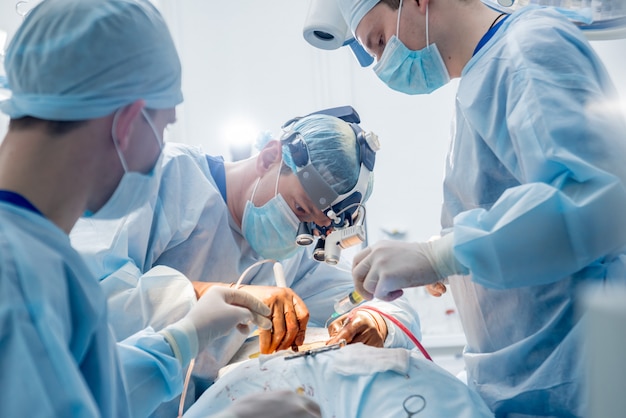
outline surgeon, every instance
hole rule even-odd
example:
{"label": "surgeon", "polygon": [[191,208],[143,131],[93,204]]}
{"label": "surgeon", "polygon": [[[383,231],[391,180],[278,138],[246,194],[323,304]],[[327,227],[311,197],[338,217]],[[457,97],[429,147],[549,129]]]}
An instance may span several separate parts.
{"label": "surgeon", "polygon": [[497,417],[586,417],[583,322],[585,315],[580,309],[581,288],[590,283],[625,282],[626,208],[626,123],[617,106],[617,94],[607,72],[579,28],[556,9],[528,5],[511,14],[493,10],[478,0],[338,0],[341,11],[357,39],[375,58],[374,72],[392,89],[409,94],[427,94],[446,84],[452,78],[459,77],[453,135],[446,162],[441,238],[424,243],[379,242],[354,256],[353,275],[357,290],[368,298],[395,299],[406,287],[430,285],[448,280],[467,336],[467,346],[464,353],[469,385],[478,390]]}
{"label": "surgeon", "polygon": [[[159,191],[140,209],[116,221],[81,219],[71,233],[72,242],[85,258],[107,293],[114,328],[119,340],[149,324],[158,330],[182,315],[196,303],[196,297],[210,287],[237,287],[260,298],[271,307],[272,332],[262,331],[259,338],[261,352],[268,353],[301,345],[307,325],[325,326],[334,312],[333,303],[352,292],[353,285],[348,262],[335,267],[313,258],[313,248],[295,243],[301,222],[313,227],[309,234],[316,236],[328,233],[334,221],[312,199],[310,195],[323,189],[331,203],[331,195],[358,197],[355,202],[345,206],[344,214],[364,214],[359,208],[369,195],[372,181],[371,172],[362,163],[361,149],[369,148],[360,127],[328,114],[313,114],[290,121],[280,135],[261,134],[258,143],[259,153],[246,160],[231,162],[207,154],[199,148],[170,142],[165,145],[163,163],[157,167],[154,188]],[[420,337],[418,315],[405,299],[390,303],[378,301],[367,304],[394,318],[389,319],[374,311],[360,311],[349,320],[340,316],[331,327],[334,338],[378,346],[416,348],[409,335]],[[196,365],[194,373],[211,381],[245,341],[245,336],[233,334]],[[286,288],[277,287],[272,260],[279,260],[283,266]],[[312,178],[319,175],[315,188],[306,189],[297,174],[305,168]],[[159,274],[157,266],[167,266],[179,274]],[[334,216],[341,217],[341,197]],[[375,151],[370,148],[367,154],[370,159]]]}
{"label": "surgeon", "polygon": [[[268,329],[270,308],[248,293],[226,288],[210,289],[184,317],[157,333],[149,327],[117,345],[108,324],[106,300],[100,286],[68,239],[69,230],[84,212],[103,217],[121,216],[142,202],[143,196],[133,197],[132,191],[149,181],[154,166],[160,158],[164,127],[175,120],[175,106],[182,101],[180,63],[167,27],[156,9],[146,0],[46,0],[31,11],[8,46],[5,64],[11,97],[0,104],[0,109],[10,117],[9,130],[0,147],[0,386],[0,417],[51,416],[143,417],[182,391],[182,373],[194,356],[210,342],[237,330],[246,334],[252,324]],[[307,398],[286,391],[267,395],[276,401],[272,407],[259,408],[256,413],[276,411],[278,402],[304,417],[319,417],[319,408]]]}

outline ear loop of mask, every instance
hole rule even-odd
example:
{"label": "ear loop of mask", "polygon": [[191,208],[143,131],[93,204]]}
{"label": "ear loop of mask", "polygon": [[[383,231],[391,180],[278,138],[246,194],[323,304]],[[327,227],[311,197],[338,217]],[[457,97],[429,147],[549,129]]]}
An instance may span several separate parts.
{"label": "ear loop of mask", "polygon": [[[426,47],[430,47],[429,36],[429,4],[427,4],[426,13]],[[397,24],[396,32],[396,36],[399,40],[399,30],[400,20],[401,10],[403,2],[403,0],[400,0],[398,11]]]}
{"label": "ear loop of mask", "polygon": [[399,40],[399,29],[401,12],[403,1],[404,0],[400,0],[399,4],[397,20],[396,35],[396,36]]}
{"label": "ear loop of mask", "polygon": [[[274,197],[276,197],[278,193],[278,187],[282,166],[283,162],[282,151],[281,149],[281,158],[279,167],[278,171],[278,175],[276,180],[275,189],[275,193]],[[259,177],[256,182],[251,195],[250,201],[254,206],[254,202],[253,199],[260,181],[261,177]]]}
{"label": "ear loop of mask", "polygon": [[144,107],[143,109],[142,107],[141,112],[144,118],[154,134],[155,139],[159,145],[159,149],[161,149],[162,150],[164,145],[164,141],[160,139],[155,126],[151,118],[148,114]]}
{"label": "ear loop of mask", "polygon": [[[125,173],[129,172],[128,167],[122,152],[119,147],[119,141],[118,137],[116,133],[116,129],[121,109],[118,109],[115,114],[113,120],[111,131],[111,133],[115,148]],[[163,141],[160,141],[156,128],[154,124],[144,108],[142,108],[141,112],[143,116],[153,133],[158,145],[160,150],[164,149],[163,148]]]}
{"label": "ear loop of mask", "polygon": [[281,171],[283,163],[282,150],[281,148],[281,159],[279,165],[278,171],[278,175],[276,180],[275,189],[275,196],[279,195],[278,194],[278,187]]}
{"label": "ear loop of mask", "polygon": [[117,136],[116,131],[118,119],[121,109],[118,109],[115,114],[113,120],[111,131],[111,133],[115,148],[123,168],[125,173],[129,172],[126,162],[122,153],[119,147],[119,140]]}
{"label": "ear loop of mask", "polygon": [[429,5],[427,2],[426,13],[426,47],[428,47],[430,46],[429,37]]}

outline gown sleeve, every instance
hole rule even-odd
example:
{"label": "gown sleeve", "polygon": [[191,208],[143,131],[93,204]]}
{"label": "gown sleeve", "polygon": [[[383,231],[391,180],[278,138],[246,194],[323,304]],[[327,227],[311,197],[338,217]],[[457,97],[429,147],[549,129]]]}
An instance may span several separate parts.
{"label": "gown sleeve", "polygon": [[[626,244],[626,146],[624,117],[617,107],[615,90],[599,59],[578,29],[570,25],[551,28],[526,25],[525,29],[508,34],[501,44],[499,56],[485,57],[486,64],[474,69],[483,75],[464,74],[465,81],[481,80],[472,87],[460,87],[457,99],[457,116],[465,125],[465,132],[472,131],[484,141],[501,165],[517,179],[519,185],[509,188],[489,207],[476,208],[459,213],[454,219],[455,256],[470,269],[475,282],[491,288],[510,288],[552,283],[577,272],[595,262],[601,263]],[[462,135],[456,141],[468,140]]]}

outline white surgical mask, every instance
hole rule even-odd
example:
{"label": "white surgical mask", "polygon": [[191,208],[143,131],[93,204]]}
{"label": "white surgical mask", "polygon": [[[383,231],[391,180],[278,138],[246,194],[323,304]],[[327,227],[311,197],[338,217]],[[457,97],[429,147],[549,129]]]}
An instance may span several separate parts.
{"label": "white surgical mask", "polygon": [[[117,113],[114,118],[112,129],[112,135],[115,147],[124,170],[124,174],[112,196],[96,213],[86,212],[83,216],[93,219],[118,219],[136,210],[144,205],[152,196],[158,192],[161,164],[162,166],[163,153],[161,152],[152,170],[147,174],[129,171],[123,155],[119,148],[115,128],[117,124]],[[142,114],[150,127],[160,148],[162,148],[162,142],[152,121],[146,111],[142,108]]]}
{"label": "white surgical mask", "polygon": [[413,51],[407,48],[398,37],[399,33],[400,16],[402,5],[402,0],[399,3],[396,35],[392,36],[386,46],[380,60],[373,68],[378,77],[392,89],[408,94],[427,94],[450,82],[448,71],[436,45],[429,43],[428,18],[428,3],[426,11],[426,47],[417,51]]}

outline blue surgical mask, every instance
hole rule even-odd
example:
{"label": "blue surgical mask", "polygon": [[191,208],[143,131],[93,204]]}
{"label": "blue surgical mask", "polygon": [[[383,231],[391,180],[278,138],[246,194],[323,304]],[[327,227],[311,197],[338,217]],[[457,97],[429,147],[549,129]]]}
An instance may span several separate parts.
{"label": "blue surgical mask", "polygon": [[448,83],[450,78],[444,62],[435,44],[429,44],[428,23],[428,3],[426,11],[426,47],[418,51],[414,51],[407,48],[398,37],[402,1],[399,3],[396,35],[392,36],[385,47],[384,51],[380,60],[373,68],[378,77],[392,89],[408,94],[427,94]]}
{"label": "blue surgical mask", "polygon": [[277,191],[278,187],[278,178],[276,184],[275,196],[262,206],[257,207],[252,203],[260,178],[258,178],[252,193],[252,197],[246,203],[243,214],[242,223],[242,233],[249,244],[262,258],[281,260],[288,258],[295,254],[299,248],[295,240],[300,221],[283,198]]}
{"label": "blue surgical mask", "polygon": [[[116,149],[124,170],[124,174],[112,196],[109,199],[99,210],[94,213],[88,211],[82,216],[94,219],[118,219],[138,209],[147,203],[150,198],[158,193],[159,175],[163,157],[162,151],[159,157],[150,173],[132,172],[128,170],[126,162],[118,146],[116,135],[113,132],[113,139]],[[160,140],[155,127],[147,113],[142,108],[142,114],[150,127],[160,147],[162,148],[162,141]],[[115,130],[117,113],[114,121],[112,130]]]}

